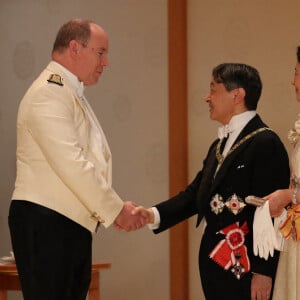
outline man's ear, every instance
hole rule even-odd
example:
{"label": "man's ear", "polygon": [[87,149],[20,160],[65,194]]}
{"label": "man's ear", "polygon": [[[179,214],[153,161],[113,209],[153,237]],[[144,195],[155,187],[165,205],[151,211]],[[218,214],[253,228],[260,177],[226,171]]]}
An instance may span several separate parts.
{"label": "man's ear", "polygon": [[236,102],[237,103],[241,103],[239,102],[244,101],[246,93],[245,92],[244,88],[237,88],[236,90],[235,88],[234,95],[234,99]]}
{"label": "man's ear", "polygon": [[71,57],[76,58],[80,50],[80,44],[75,40],[71,40],[69,44],[69,48],[71,56]]}

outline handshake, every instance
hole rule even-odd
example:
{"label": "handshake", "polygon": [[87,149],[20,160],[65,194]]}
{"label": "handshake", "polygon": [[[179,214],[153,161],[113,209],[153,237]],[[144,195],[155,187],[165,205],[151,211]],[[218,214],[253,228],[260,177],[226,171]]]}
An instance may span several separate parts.
{"label": "handshake", "polygon": [[116,218],[114,224],[117,229],[128,231],[136,230],[141,228],[148,224],[154,223],[154,214],[151,208],[146,209],[142,206],[139,206],[134,203],[130,201],[126,201],[121,211],[117,217]]}

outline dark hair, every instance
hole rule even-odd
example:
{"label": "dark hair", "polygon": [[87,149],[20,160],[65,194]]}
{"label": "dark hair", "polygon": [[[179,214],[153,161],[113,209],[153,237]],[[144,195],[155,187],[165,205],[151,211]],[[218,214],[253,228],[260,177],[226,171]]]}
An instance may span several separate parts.
{"label": "dark hair", "polygon": [[300,62],[300,46],[298,46],[297,49],[297,60],[299,64]]}
{"label": "dark hair", "polygon": [[223,83],[227,91],[230,91],[236,88],[243,88],[245,91],[245,105],[248,110],[256,110],[259,99],[261,95],[262,87],[262,83],[258,71],[254,68],[250,66],[245,64],[235,63],[224,63],[215,67],[212,72],[212,76],[217,83]]}
{"label": "dark hair", "polygon": [[79,41],[83,46],[87,46],[89,40],[91,35],[91,31],[90,24],[94,22],[89,20],[77,19],[72,19],[66,23],[60,28],[58,32],[54,43],[52,52],[56,51],[61,52],[67,48],[70,42],[70,41],[75,40]]}

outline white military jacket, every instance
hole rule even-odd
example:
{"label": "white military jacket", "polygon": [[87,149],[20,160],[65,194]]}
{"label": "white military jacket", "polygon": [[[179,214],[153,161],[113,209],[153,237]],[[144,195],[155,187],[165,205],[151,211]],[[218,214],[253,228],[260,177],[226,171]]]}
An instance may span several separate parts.
{"label": "white military jacket", "polygon": [[[26,93],[19,106],[17,125],[17,172],[15,186],[12,199],[19,200],[26,200],[49,208],[73,220],[94,233],[99,220],[106,227],[110,226],[121,210],[124,204],[112,187],[112,168],[111,153],[104,134],[90,106],[84,107],[67,77],[56,63],[50,62],[48,66],[33,83]],[[101,134],[102,150],[94,146],[96,142],[86,110],[88,110]]]}

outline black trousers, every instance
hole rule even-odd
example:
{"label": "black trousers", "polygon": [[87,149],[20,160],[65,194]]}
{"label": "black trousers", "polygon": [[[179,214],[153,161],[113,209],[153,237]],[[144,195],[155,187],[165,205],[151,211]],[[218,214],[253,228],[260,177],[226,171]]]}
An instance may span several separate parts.
{"label": "black trousers", "polygon": [[12,244],[22,288],[24,300],[85,300],[88,290],[91,278],[92,236],[89,231],[73,221],[58,213],[45,207],[27,201],[13,200],[11,204],[8,218]]}

